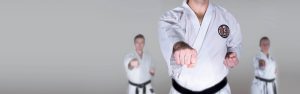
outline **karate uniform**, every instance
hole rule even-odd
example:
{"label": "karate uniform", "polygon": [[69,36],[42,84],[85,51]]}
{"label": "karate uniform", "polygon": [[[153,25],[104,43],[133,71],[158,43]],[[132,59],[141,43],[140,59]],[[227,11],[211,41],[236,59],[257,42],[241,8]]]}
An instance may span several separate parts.
{"label": "karate uniform", "polygon": [[[270,56],[266,56],[264,53],[260,52],[256,57],[254,57],[253,63],[255,71],[255,76],[252,83],[252,94],[277,94],[277,89],[276,87],[277,83],[275,77],[276,79],[276,63],[274,59],[269,55]],[[260,68],[259,65],[259,60],[264,60],[265,62],[265,68]]]}
{"label": "karate uniform", "polygon": [[[153,87],[152,89],[151,82],[151,77],[150,70],[153,69],[153,65],[151,61],[151,57],[148,54],[144,53],[143,52],[142,59],[135,51],[130,53],[129,53],[125,56],[124,63],[125,69],[127,73],[127,75],[129,82],[128,94],[154,94]],[[128,67],[131,60],[135,58],[138,59],[139,66],[137,68],[129,69],[129,67]]]}
{"label": "karate uniform", "polygon": [[[188,5],[186,0],[184,0],[182,6],[176,8],[166,12],[160,19],[159,28],[159,37],[160,47],[165,60],[166,60],[171,78],[181,86],[189,90],[194,91],[202,91],[211,87],[215,85],[224,80],[228,73],[228,68],[224,64],[225,56],[227,52],[235,52],[239,55],[242,40],[241,35],[239,23],[236,20],[227,10],[219,6],[209,3],[209,5],[202,21],[202,23],[199,22],[196,15]],[[172,52],[174,44],[179,41],[183,41],[189,45],[193,48],[197,50],[197,61],[196,65],[192,68],[186,68],[188,67],[176,64]],[[226,81],[226,86],[217,92],[216,94],[230,94],[231,92],[229,86]],[[181,94],[176,90],[175,90],[173,85],[171,89],[170,94]]]}

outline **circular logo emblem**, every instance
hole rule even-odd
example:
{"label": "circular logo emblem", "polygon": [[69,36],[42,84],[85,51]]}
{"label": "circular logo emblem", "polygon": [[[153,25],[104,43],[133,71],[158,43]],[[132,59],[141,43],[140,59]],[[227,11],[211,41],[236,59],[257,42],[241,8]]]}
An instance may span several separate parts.
{"label": "circular logo emblem", "polygon": [[223,38],[227,38],[229,36],[230,32],[230,30],[228,26],[224,24],[223,24],[219,26],[218,31],[219,35]]}

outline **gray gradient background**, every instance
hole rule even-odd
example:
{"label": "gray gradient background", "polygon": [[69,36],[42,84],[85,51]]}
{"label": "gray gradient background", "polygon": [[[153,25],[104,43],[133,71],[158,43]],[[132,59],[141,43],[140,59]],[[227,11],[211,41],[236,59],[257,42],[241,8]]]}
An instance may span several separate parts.
{"label": "gray gradient background", "polygon": [[[146,36],[146,51],[151,54],[155,62],[157,73],[153,81],[153,85],[157,94],[167,94],[170,87],[170,80],[167,75],[166,64],[163,59],[159,48],[157,32],[157,23],[160,16],[166,11],[182,4],[182,0],[102,0],[98,1],[94,0],[0,0],[0,7],[0,94],[125,94],[127,90],[127,80],[122,62],[124,55],[128,52],[133,50],[133,43],[132,39],[135,34],[141,33]],[[250,91],[251,82],[253,78],[252,58],[258,51],[258,39],[264,35],[270,36],[272,42],[272,54],[278,62],[279,70],[279,90],[281,94],[288,94],[297,93],[298,85],[300,80],[299,69],[299,52],[300,45],[299,30],[300,10],[299,1],[295,0],[211,0],[224,7],[233,13],[240,23],[243,35],[243,49],[239,66],[230,71],[229,80],[233,94],[248,94]]]}

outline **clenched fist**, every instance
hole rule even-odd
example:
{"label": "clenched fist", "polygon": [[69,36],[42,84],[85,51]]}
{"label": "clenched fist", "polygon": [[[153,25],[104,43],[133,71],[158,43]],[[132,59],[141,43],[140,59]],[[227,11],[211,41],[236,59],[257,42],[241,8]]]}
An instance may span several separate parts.
{"label": "clenched fist", "polygon": [[197,51],[184,42],[180,41],[180,42],[175,43],[173,49],[173,54],[177,65],[178,64],[185,65],[189,68],[191,68],[196,64],[197,58]]}
{"label": "clenched fist", "polygon": [[137,68],[139,65],[138,59],[135,58],[131,60],[128,66],[129,69]]}
{"label": "clenched fist", "polygon": [[234,52],[228,52],[225,57],[224,64],[226,66],[230,68],[232,68],[236,66],[238,66],[236,65],[240,62],[239,61],[237,57],[237,54]]}
{"label": "clenched fist", "polygon": [[151,76],[154,76],[155,74],[155,70],[154,69],[150,69],[150,71],[149,72]]}

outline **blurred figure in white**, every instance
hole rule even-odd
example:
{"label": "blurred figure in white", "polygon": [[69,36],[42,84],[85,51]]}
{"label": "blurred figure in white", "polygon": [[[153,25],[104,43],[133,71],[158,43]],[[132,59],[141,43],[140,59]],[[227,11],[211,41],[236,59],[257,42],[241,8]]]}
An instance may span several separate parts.
{"label": "blurred figure in white", "polygon": [[155,94],[153,89],[151,85],[151,78],[154,76],[155,72],[153,65],[151,61],[151,57],[146,53],[143,50],[145,43],[145,37],[141,34],[139,34],[134,37],[134,41],[135,51],[133,51],[127,54],[124,59],[124,64],[127,75],[129,82],[128,94]]}
{"label": "blurred figure in white", "polygon": [[260,52],[255,56],[253,61],[254,69],[255,76],[252,83],[252,88],[251,90],[252,94],[277,94],[277,90],[276,86],[277,84],[276,80],[277,70],[277,65],[273,57],[271,56],[269,51],[270,47],[270,41],[268,37],[262,37],[260,40],[259,44],[260,48]]}

